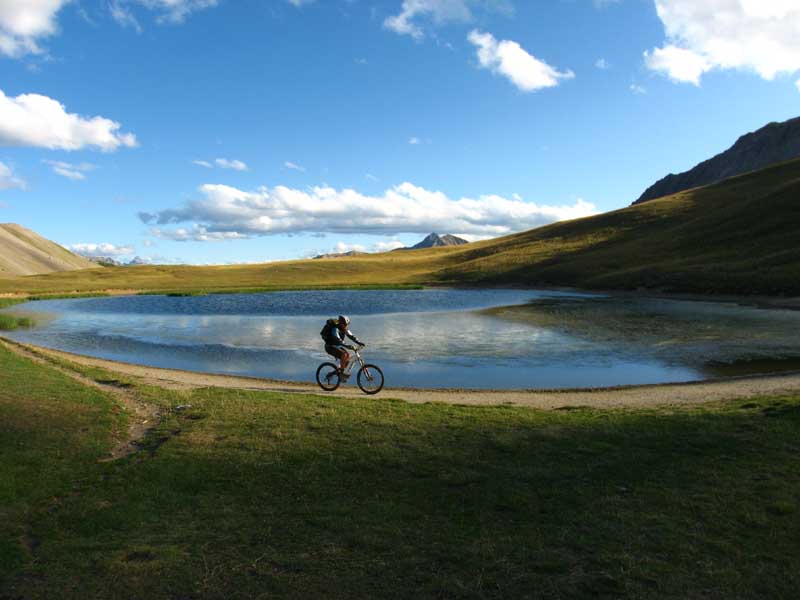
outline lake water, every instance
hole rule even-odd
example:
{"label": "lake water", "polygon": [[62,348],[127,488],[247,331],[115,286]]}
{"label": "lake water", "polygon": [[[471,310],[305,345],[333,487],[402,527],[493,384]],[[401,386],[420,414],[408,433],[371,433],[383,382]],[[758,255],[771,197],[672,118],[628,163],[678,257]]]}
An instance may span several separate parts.
{"label": "lake water", "polygon": [[38,326],[5,334],[15,340],[91,356],[153,366],[311,382],[318,363],[327,359],[318,333],[327,318],[343,313],[352,316],[351,330],[368,345],[364,356],[384,369],[387,386],[481,388],[567,388],[684,381],[747,373],[800,369],[800,311],[766,310],[724,303],[683,301],[522,290],[464,290],[436,289],[413,291],[319,291],[221,295],[193,297],[135,296],[31,302],[8,311],[33,316]]}

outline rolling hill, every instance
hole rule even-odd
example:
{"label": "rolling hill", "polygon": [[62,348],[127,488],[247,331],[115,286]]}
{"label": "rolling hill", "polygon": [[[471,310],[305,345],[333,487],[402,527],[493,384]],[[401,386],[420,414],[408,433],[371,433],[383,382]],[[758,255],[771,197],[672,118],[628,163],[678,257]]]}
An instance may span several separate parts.
{"label": "rolling hill", "polygon": [[208,267],[170,266],[118,267],[0,280],[0,291],[39,293],[119,288],[162,291],[234,291],[240,289],[282,289],[298,287],[422,284],[488,286],[567,286],[591,289],[637,289],[708,294],[800,295],[800,160],[794,160],[705,187],[697,188],[604,214],[554,224],[510,236],[462,245],[319,260],[301,260],[267,264]]}
{"label": "rolling hill", "polygon": [[79,269],[97,268],[98,265],[89,260],[74,254],[55,243],[20,225],[8,223],[0,225],[0,277],[12,277],[41,274],[59,271],[69,271]]}

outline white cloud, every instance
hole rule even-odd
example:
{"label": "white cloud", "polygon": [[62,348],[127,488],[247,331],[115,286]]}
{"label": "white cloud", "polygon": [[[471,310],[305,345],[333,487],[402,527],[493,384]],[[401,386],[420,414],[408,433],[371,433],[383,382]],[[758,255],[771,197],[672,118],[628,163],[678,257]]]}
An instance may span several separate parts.
{"label": "white cloud", "polygon": [[405,244],[396,239],[393,239],[389,241],[381,241],[374,244],[372,248],[372,252],[386,252],[405,247]]}
{"label": "white cloud", "polygon": [[305,167],[302,166],[294,163],[290,161],[285,161],[284,166],[288,169],[304,172],[306,171]]}
{"label": "white cloud", "polygon": [[76,181],[82,181],[86,179],[86,173],[94,169],[95,165],[89,163],[73,164],[60,161],[44,160],[43,163],[50,165],[55,173],[69,179]]}
{"label": "white cloud", "polygon": [[521,90],[528,92],[535,91],[539,89],[557,86],[561,80],[574,78],[574,73],[570,71],[560,72],[527,52],[516,42],[508,40],[497,41],[492,34],[473,30],[468,36],[468,40],[477,47],[477,56],[481,67],[502,75],[508,79]]}
{"label": "white cloud", "polygon": [[230,169],[240,171],[244,171],[248,170],[248,166],[243,162],[239,160],[230,160],[222,158],[218,158],[213,162],[219,167],[225,169]]}
{"label": "white cloud", "polygon": [[596,68],[597,68],[601,70],[606,70],[610,68],[610,63],[604,58],[599,58],[595,63]]}
{"label": "white cloud", "polygon": [[712,65],[702,56],[692,51],[670,45],[663,48],[656,48],[651,52],[645,51],[644,56],[647,67],[652,70],[662,72],[674,81],[691,83],[699,86],[702,75],[711,69]]}
{"label": "white cloud", "polygon": [[646,88],[638,84],[634,83],[632,83],[629,88],[634,94],[641,95],[645,95],[647,92]]}
{"label": "white cloud", "polygon": [[416,21],[422,18],[431,18],[435,24],[439,25],[450,22],[458,22],[465,23],[473,20],[472,6],[480,8],[508,13],[514,12],[510,0],[403,0],[400,13],[389,17],[384,20],[384,27],[401,35],[408,35],[419,41],[424,37],[423,29]]}
{"label": "white cloud", "polygon": [[67,113],[64,106],[57,101],[46,96],[35,94],[23,94],[15,98],[7,97],[0,89],[0,145],[9,146],[31,146],[52,149],[75,150],[89,146],[93,146],[105,151],[115,151],[119,146],[133,147],[137,145],[135,135],[126,133],[119,133],[120,123],[98,116],[85,118],[73,113]]}
{"label": "white cloud", "polygon": [[159,13],[155,20],[160,23],[182,23],[193,12],[217,6],[219,0],[113,0],[109,6],[113,18],[122,25],[130,25],[139,30],[139,25],[128,5],[137,4]]}
{"label": "white cloud", "polygon": [[239,160],[231,160],[223,158],[216,158],[213,163],[205,160],[193,160],[192,163],[199,166],[210,169],[214,168],[215,166],[220,168],[241,171],[247,171],[248,167],[245,163]]}
{"label": "white cloud", "polygon": [[655,0],[656,11],[664,25],[667,40],[663,47],[645,53],[645,62],[649,68],[667,74],[672,80],[699,84],[703,74],[713,69],[741,69],[754,71],[764,79],[771,80],[780,74],[790,74],[800,70],[800,2],[794,0],[662,0]]}
{"label": "white cloud", "polygon": [[411,137],[408,141],[409,144],[412,145],[418,145],[421,143],[420,142],[419,138],[415,137]]}
{"label": "white cloud", "polygon": [[83,256],[92,257],[109,257],[128,256],[134,253],[135,249],[132,245],[120,246],[108,243],[81,243],[69,246],[70,250]]}
{"label": "white cloud", "polygon": [[36,40],[55,34],[57,30],[56,14],[71,0],[0,0],[0,53],[13,57],[18,57],[28,54],[38,54],[43,52]]}
{"label": "white cloud", "polygon": [[125,4],[125,0],[113,0],[109,5],[109,10],[113,19],[120,25],[124,27],[130,26],[138,32],[143,31],[138,21]]}
{"label": "white cloud", "polygon": [[26,187],[26,182],[20,178],[14,176],[12,169],[4,163],[0,162],[0,190],[15,189],[20,189],[24,190]]}
{"label": "white cloud", "polygon": [[[364,175],[366,179],[373,182],[376,182],[380,179],[374,175],[370,173],[368,173]],[[800,81],[799,84],[800,86]]]}
{"label": "white cloud", "polygon": [[306,232],[395,234],[400,233],[428,233],[432,231],[454,231],[483,236],[495,236],[528,229],[560,220],[581,217],[597,213],[595,206],[580,199],[570,206],[550,206],[492,195],[454,200],[439,192],[427,190],[409,183],[404,183],[387,190],[381,196],[369,196],[352,189],[337,190],[329,187],[315,187],[307,191],[280,186],[249,192],[225,185],[208,184],[200,187],[202,199],[190,202],[181,208],[138,215],[144,223],[160,226],[193,223],[189,226],[173,230],[155,229],[153,235],[179,241],[194,240],[205,241],[277,234]]}
{"label": "white cloud", "polygon": [[315,0],[287,0],[289,3],[298,8],[315,2]]}

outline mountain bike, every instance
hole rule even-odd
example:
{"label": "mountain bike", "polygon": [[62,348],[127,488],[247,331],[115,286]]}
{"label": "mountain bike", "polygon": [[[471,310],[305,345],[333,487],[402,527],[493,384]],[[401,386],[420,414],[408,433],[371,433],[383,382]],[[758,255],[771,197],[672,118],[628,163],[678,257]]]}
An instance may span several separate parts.
{"label": "mountain bike", "polygon": [[343,372],[336,364],[329,362],[322,363],[318,368],[316,374],[316,381],[321,388],[326,391],[334,391],[339,387],[342,380],[348,379],[356,363],[360,365],[356,378],[358,386],[364,393],[371,395],[379,393],[384,386],[384,376],[382,370],[376,365],[366,363],[361,355],[360,350],[352,346],[344,346],[353,351],[356,360],[351,360]]}

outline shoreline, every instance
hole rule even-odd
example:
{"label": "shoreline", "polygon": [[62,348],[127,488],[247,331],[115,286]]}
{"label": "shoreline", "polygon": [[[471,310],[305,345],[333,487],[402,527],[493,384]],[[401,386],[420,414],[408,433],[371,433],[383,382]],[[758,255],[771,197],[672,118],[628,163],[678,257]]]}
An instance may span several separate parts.
{"label": "shoreline", "polygon": [[424,284],[379,284],[359,286],[320,286],[253,289],[174,289],[156,290],[125,288],[105,288],[81,291],[73,290],[69,292],[0,292],[0,299],[11,299],[25,301],[32,301],[54,299],[78,299],[90,297],[109,297],[147,295],[165,296],[176,295],[215,295],[310,291],[357,291],[361,290],[416,291],[427,289],[449,289],[492,290],[497,289],[606,295],[612,296],[638,298],[653,298],[694,302],[707,302],[730,303],[764,309],[791,310],[800,310],[800,296],[785,296],[726,294],[704,294],[688,292],[666,292],[653,289],[622,290],[616,289],[596,289],[562,286],[548,286],[512,285],[492,286],[422,283]]}
{"label": "shoreline", "polygon": [[0,336],[0,344],[16,353],[24,355],[31,353],[49,360],[66,360],[85,367],[101,368],[115,373],[134,377],[148,384],[173,389],[193,389],[208,387],[315,395],[346,399],[400,400],[411,403],[437,403],[476,406],[500,406],[507,405],[549,410],[564,410],[580,408],[600,408],[604,409],[669,407],[674,408],[728,400],[745,399],[763,395],[786,395],[800,393],[800,371],[769,375],[758,375],[680,383],[636,385],[605,388],[563,389],[493,390],[438,389],[387,387],[377,396],[366,396],[353,385],[331,392],[324,392],[314,382],[304,383],[232,375],[216,374],[146,366],[90,357],[17,342]]}

